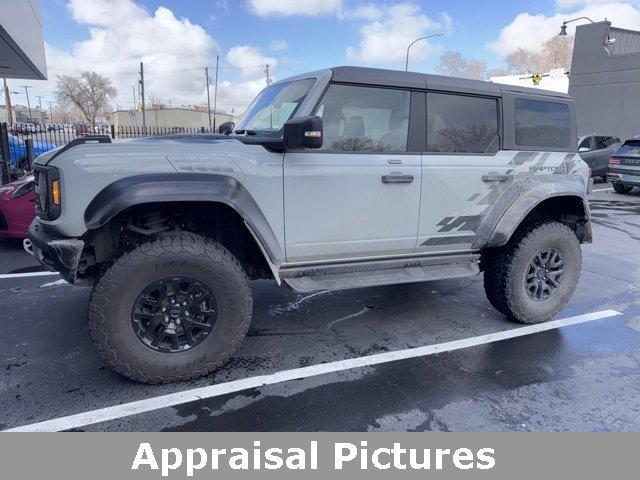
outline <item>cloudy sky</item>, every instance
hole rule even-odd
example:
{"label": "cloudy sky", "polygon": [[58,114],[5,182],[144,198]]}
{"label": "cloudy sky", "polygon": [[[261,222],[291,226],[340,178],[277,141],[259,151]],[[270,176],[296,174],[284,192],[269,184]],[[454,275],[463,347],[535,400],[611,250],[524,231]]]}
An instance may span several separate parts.
{"label": "cloudy sky", "polygon": [[[220,55],[219,108],[240,113],[265,84],[264,65],[269,64],[272,78],[279,79],[302,72],[337,65],[363,65],[403,69],[406,45],[418,37],[434,33],[446,33],[444,37],[416,44],[412,52],[411,68],[417,71],[435,72],[440,54],[456,49],[466,57],[473,57],[487,62],[490,68],[500,68],[506,55],[518,47],[534,50],[557,32],[563,19],[585,15],[597,20],[608,18],[617,27],[640,29],[640,0],[615,1],[607,0],[388,0],[378,1],[356,0],[41,0],[49,78],[49,82],[31,82],[33,95],[42,95],[43,105],[54,98],[53,85],[56,75],[66,73],[77,74],[84,70],[94,70],[111,78],[119,91],[113,107],[131,108],[139,61],[144,61],[148,95],[173,104],[198,104],[206,101],[204,66],[215,66],[216,55]],[[14,95],[14,103],[26,104],[24,95]],[[14,91],[25,82],[13,81],[11,86]]]}

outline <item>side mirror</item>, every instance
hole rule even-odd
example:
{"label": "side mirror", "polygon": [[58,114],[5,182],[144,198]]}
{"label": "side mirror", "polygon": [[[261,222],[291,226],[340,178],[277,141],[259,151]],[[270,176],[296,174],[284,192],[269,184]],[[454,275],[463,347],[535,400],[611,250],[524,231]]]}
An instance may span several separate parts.
{"label": "side mirror", "polygon": [[583,147],[578,150],[579,153],[585,153],[590,151],[591,150],[587,147]]}
{"label": "side mirror", "polygon": [[322,147],[323,143],[323,122],[321,117],[315,116],[307,116],[303,117],[297,117],[287,121],[284,125],[283,136],[285,147],[292,150],[306,148],[316,149]]}

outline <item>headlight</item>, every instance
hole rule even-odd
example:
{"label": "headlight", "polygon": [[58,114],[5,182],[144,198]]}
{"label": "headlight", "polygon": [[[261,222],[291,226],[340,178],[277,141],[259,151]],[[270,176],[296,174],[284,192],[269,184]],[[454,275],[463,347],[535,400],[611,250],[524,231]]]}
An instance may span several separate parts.
{"label": "headlight", "polygon": [[34,183],[33,182],[29,182],[24,184],[14,191],[11,196],[11,199],[17,199],[24,196],[25,195],[31,191],[34,187]]}
{"label": "headlight", "polygon": [[38,164],[35,167],[35,188],[37,196],[36,201],[36,213],[38,217],[47,220],[55,220],[60,217],[61,209],[61,188],[60,173],[57,168],[50,166],[45,166]]}

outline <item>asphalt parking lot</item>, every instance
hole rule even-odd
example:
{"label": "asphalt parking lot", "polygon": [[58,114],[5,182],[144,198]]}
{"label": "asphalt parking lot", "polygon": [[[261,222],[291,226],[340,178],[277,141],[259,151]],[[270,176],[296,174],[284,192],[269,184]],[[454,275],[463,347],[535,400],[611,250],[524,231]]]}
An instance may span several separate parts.
{"label": "asphalt parking lot", "polygon": [[[57,276],[34,275],[34,261],[22,252],[19,242],[0,241],[0,346],[0,431],[57,419],[56,428],[77,430],[264,431],[506,430],[541,431],[640,431],[640,188],[627,195],[617,195],[605,184],[598,184],[591,197],[595,242],[585,247],[581,281],[570,305],[559,316],[559,327],[536,333],[506,320],[491,307],[485,297],[481,278],[301,295],[266,281],[254,282],[255,312],[249,335],[230,363],[213,375],[193,382],[163,386],[146,386],[123,379],[102,364],[91,343],[86,320],[88,289],[62,283]],[[391,361],[356,361],[375,358],[391,352],[414,352]],[[347,359],[354,362],[332,369],[336,362]],[[247,384],[238,381],[260,378]]]}

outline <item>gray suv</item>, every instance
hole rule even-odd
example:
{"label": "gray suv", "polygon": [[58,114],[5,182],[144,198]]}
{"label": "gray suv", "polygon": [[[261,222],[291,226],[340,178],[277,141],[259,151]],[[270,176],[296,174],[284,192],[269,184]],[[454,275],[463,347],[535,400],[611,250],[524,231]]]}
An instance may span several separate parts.
{"label": "gray suv", "polygon": [[586,193],[589,187],[588,168],[577,153],[574,102],[567,95],[464,79],[355,67],[339,67],[283,79],[261,92],[230,135],[172,135],[112,143],[108,137],[87,137],[39,157],[36,162],[37,217],[31,226],[29,250],[47,267],[59,271],[68,282],[90,285],[89,327],[98,350],[107,363],[127,378],[150,383],[178,381],[209,373],[228,360],[247,333],[252,314],[251,279],[267,278],[300,292],[345,289],[473,276],[483,272],[487,299],[505,316],[523,323],[545,322],[559,312],[572,297],[581,269],[581,245],[593,239]]}
{"label": "gray suv", "polygon": [[578,151],[583,161],[590,167],[593,177],[601,177],[603,181],[607,182],[607,175],[610,159],[616,151],[622,144],[619,138],[614,136],[598,135],[590,135],[581,137],[578,141]]}

